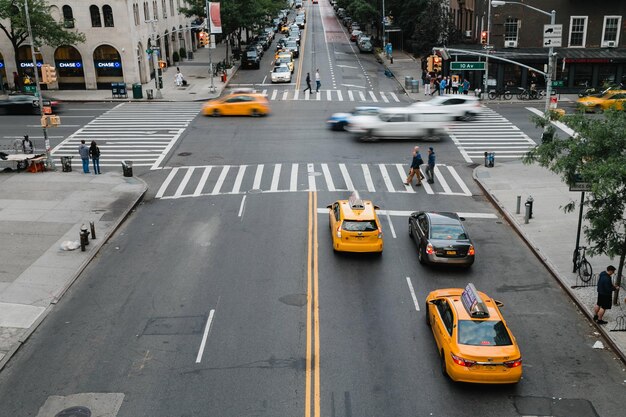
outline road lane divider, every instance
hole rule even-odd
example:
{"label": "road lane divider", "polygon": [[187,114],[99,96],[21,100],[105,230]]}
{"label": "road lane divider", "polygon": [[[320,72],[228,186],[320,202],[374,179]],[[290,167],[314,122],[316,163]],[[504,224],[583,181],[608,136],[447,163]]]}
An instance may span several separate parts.
{"label": "road lane divider", "polygon": [[196,363],[201,363],[202,358],[210,330],[212,322],[214,317],[215,309],[211,309],[213,310],[210,310],[206,325],[204,331],[201,343],[196,359]]}
{"label": "road lane divider", "polygon": [[[379,215],[390,216],[408,217],[417,210],[388,210],[380,209],[376,211]],[[498,217],[495,213],[477,213],[461,212],[457,212],[459,217],[481,219],[497,219]],[[328,207],[320,207],[316,209],[318,214],[328,214]]]}
{"label": "road lane divider", "polygon": [[409,289],[411,295],[416,311],[418,311],[419,313],[420,310],[418,302],[410,277],[406,277],[406,279]]}

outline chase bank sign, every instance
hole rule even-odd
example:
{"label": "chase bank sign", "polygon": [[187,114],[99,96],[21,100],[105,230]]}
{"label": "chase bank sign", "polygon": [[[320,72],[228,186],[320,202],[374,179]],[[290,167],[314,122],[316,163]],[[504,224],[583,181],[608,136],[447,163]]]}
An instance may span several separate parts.
{"label": "chase bank sign", "polygon": [[[33,68],[33,63],[30,61],[22,61],[20,62],[19,63],[19,67],[22,68]],[[41,61],[37,61],[37,67],[39,68],[42,66],[43,62]]]}
{"label": "chase bank sign", "polygon": [[57,62],[57,67],[60,68],[73,68],[75,69],[82,68],[82,63],[79,61],[67,61],[65,62]]}
{"label": "chase bank sign", "polygon": [[117,61],[96,61],[95,64],[96,64],[96,68],[112,68],[116,69],[121,68],[121,62]]}

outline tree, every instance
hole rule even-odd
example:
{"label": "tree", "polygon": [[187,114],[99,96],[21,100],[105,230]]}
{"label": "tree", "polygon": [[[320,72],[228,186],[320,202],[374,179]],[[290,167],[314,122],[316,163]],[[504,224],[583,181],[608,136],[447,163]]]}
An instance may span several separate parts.
{"label": "tree", "polygon": [[414,53],[421,54],[425,54],[431,51],[433,46],[442,45],[447,45],[459,42],[461,38],[461,34],[454,24],[453,16],[445,3],[438,0],[428,0],[421,12],[418,16],[412,38],[414,47]]}
{"label": "tree", "polygon": [[[578,178],[590,183],[592,188],[582,205],[587,208],[584,216],[588,223],[584,228],[584,233],[591,247],[590,254],[603,254],[611,257],[620,256],[616,283],[620,286],[626,253],[626,151],[626,113],[608,109],[602,118],[588,118],[581,114],[564,117],[561,120],[576,132],[575,136],[562,139],[553,136],[552,140],[545,141],[528,153],[524,159],[525,163],[537,163],[560,175],[569,186]],[[554,129],[546,118],[535,118],[535,122],[543,127],[549,126],[549,137],[554,134]],[[574,211],[576,204],[573,200],[563,207],[566,212]],[[618,293],[614,294],[614,303],[617,303]]]}
{"label": "tree", "polygon": [[[33,42],[34,46],[39,47],[45,45],[56,47],[63,45],[72,45],[85,42],[85,35],[77,31],[70,31],[64,28],[63,24],[55,21],[49,12],[49,6],[46,0],[27,0],[32,31],[34,39]],[[0,28],[10,40],[14,50],[17,68],[18,49],[28,40],[28,32],[24,4],[24,0],[0,0]]]}

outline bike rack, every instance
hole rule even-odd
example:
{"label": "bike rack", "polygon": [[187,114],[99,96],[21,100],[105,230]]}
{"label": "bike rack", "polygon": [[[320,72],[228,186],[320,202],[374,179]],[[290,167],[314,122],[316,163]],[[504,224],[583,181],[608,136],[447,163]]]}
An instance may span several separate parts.
{"label": "bike rack", "polygon": [[615,327],[609,331],[612,332],[619,332],[626,331],[626,316],[622,315],[624,316],[617,317],[615,321],[616,321]]}
{"label": "bike rack", "polygon": [[576,280],[575,285],[573,285],[569,288],[573,288],[592,287],[597,285],[598,274],[594,273],[588,282],[583,282],[579,277],[577,273],[576,276]]}

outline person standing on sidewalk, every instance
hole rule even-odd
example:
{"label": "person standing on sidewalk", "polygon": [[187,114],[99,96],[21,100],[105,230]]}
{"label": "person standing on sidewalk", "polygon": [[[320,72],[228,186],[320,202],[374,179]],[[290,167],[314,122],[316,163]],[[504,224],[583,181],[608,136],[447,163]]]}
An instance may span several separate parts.
{"label": "person standing on sidewalk", "polygon": [[452,94],[458,94],[459,92],[459,79],[456,77],[452,79],[451,89],[452,87]]}
{"label": "person standing on sidewalk", "polygon": [[442,78],[440,81],[439,86],[439,96],[444,95],[446,86],[446,78]]}
{"label": "person standing on sidewalk", "polygon": [[450,76],[448,76],[447,78],[446,76],[446,81],[445,92],[446,94],[450,94],[451,93],[451,89],[452,85],[450,84],[452,84]]}
{"label": "person standing on sidewalk", "polygon": [[470,88],[470,82],[466,79],[465,79],[462,84],[463,86],[463,94],[466,95],[467,95]]}
{"label": "person standing on sidewalk", "polygon": [[426,174],[428,178],[427,182],[431,184],[435,183],[434,182],[434,170],[436,163],[436,158],[435,153],[433,147],[429,147],[428,156],[428,162],[426,170]]}
{"label": "person standing on sidewalk", "polygon": [[312,92],[311,87],[311,82],[310,73],[307,72],[306,80],[307,88],[305,88],[303,92],[306,92],[308,90],[310,92]]}
{"label": "person standing on sidewalk", "polygon": [[101,174],[100,169],[99,160],[100,154],[100,150],[95,141],[92,141],[89,150],[89,156],[91,157],[93,165],[94,170],[94,174]]}
{"label": "person standing on sidewalk", "polygon": [[431,96],[433,96],[435,92],[439,92],[439,90],[440,82],[439,77],[434,77],[433,76],[434,80],[432,84],[432,89]]}
{"label": "person standing on sidewalk", "polygon": [[85,173],[89,173],[89,147],[85,144],[85,140],[81,140],[81,144],[79,146],[78,151],[82,161],[83,172]]}
{"label": "person standing on sidewalk", "polygon": [[424,83],[424,94],[427,95],[431,95],[431,84],[432,80],[430,74],[428,73],[425,74]]}
{"label": "person standing on sidewalk", "polygon": [[596,305],[594,307],[594,314],[593,318],[595,322],[602,325],[608,323],[602,319],[606,310],[611,309],[612,305],[612,292],[618,289],[618,286],[613,284],[612,277],[616,269],[613,265],[609,265],[606,270],[599,274],[597,285],[597,293],[598,293]]}
{"label": "person standing on sidewalk", "polygon": [[419,146],[415,146],[413,151],[413,155],[412,160],[410,165],[410,169],[406,180],[404,184],[408,185],[412,184],[412,180],[415,175],[417,180],[416,185],[421,187],[422,183],[421,182],[424,177],[420,170],[420,167],[424,162],[421,155],[419,151]]}
{"label": "person standing on sidewalk", "polygon": [[316,69],[315,75],[316,87],[316,93],[319,93],[319,90],[321,86],[321,77],[320,79],[319,69]]}

